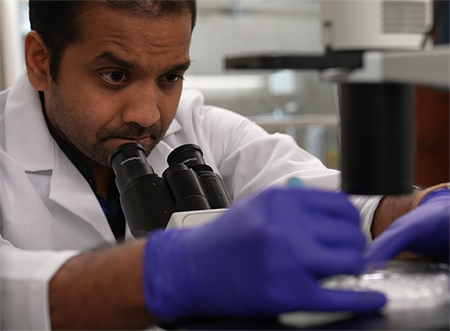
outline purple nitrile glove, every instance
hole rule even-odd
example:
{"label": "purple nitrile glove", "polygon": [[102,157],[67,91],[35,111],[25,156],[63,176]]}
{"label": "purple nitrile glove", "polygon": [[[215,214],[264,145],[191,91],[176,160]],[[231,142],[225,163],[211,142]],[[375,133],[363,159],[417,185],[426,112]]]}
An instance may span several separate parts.
{"label": "purple nitrile glove", "polygon": [[321,288],[319,279],[339,273],[355,274],[363,270],[363,252],[365,240],[359,228],[359,214],[343,194],[295,188],[275,188],[263,192],[252,199],[243,200],[234,204],[231,208],[215,221],[197,228],[160,231],[150,234],[144,251],[143,262],[143,288],[147,307],[154,315],[167,321],[200,316],[243,316],[274,315],[284,312],[300,310],[341,311],[349,310],[363,312],[375,310],[385,304],[386,300],[382,294],[374,292],[335,291]]}
{"label": "purple nitrile glove", "polygon": [[366,260],[370,261],[381,260],[387,260],[404,250],[408,251],[415,254],[437,257],[440,261],[449,263],[449,239],[450,207],[450,189],[443,188],[433,191],[423,198],[419,206],[396,220],[378,237],[368,246],[364,255]]}

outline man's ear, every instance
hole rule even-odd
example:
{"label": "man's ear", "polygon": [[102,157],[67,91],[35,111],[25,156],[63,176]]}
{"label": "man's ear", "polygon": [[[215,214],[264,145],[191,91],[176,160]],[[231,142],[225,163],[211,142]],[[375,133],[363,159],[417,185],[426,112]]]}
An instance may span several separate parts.
{"label": "man's ear", "polygon": [[51,79],[49,69],[49,53],[40,35],[35,31],[30,31],[25,38],[25,59],[29,80],[32,86],[36,89],[40,91],[47,91],[50,87],[50,83]]}

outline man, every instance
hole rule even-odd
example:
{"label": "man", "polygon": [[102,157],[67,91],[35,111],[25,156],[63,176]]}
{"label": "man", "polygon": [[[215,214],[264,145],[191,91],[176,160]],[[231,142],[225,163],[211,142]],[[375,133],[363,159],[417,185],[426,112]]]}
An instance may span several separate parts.
{"label": "man", "polygon": [[[367,237],[371,227],[375,236],[395,219],[410,209],[413,197],[385,199],[378,205],[380,197],[352,198],[360,216],[344,195],[310,189],[270,189],[249,200],[243,197],[254,195],[269,186],[285,183],[292,177],[301,178],[308,187],[332,190],[338,189],[340,173],[325,168],[319,161],[297,147],[291,139],[281,135],[269,135],[246,119],[221,109],[204,106],[197,92],[182,92],[182,78],[190,63],[189,48],[192,29],[195,23],[195,1],[79,1],[30,1],[32,30],[25,39],[25,57],[27,70],[12,89],[1,94],[0,155],[1,187],[2,327],[28,329],[95,329],[142,328],[163,321],[207,315],[270,315],[299,309],[372,311],[383,305],[385,300],[382,294],[324,291],[317,280],[336,273],[358,273],[363,267],[364,238],[359,228],[359,216]],[[113,173],[107,162],[108,155],[117,146],[136,141],[145,147],[150,163],[159,175],[166,168],[165,159],[174,148],[186,143],[196,143],[203,149],[206,162],[221,175],[236,204],[218,220],[197,229],[153,232],[146,240],[131,241],[121,212]],[[116,241],[131,242],[104,249],[96,249]]]}

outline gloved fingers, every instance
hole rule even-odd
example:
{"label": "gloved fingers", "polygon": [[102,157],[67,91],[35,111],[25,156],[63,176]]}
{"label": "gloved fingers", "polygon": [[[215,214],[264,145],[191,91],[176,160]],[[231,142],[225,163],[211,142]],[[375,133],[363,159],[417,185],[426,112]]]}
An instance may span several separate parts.
{"label": "gloved fingers", "polygon": [[355,207],[350,202],[345,194],[341,193],[328,192],[313,190],[309,190],[304,193],[309,197],[304,207],[313,206],[315,210],[325,214],[333,218],[341,218],[346,221],[352,223],[359,225],[360,219],[359,213]]}
{"label": "gloved fingers", "polygon": [[441,257],[448,256],[449,234],[449,214],[450,212],[445,204],[434,204],[430,202],[426,205],[418,207],[394,221],[387,229],[368,246],[365,252],[365,257],[368,261],[381,260],[386,260],[391,258],[402,251],[407,250],[417,254],[434,255]]}
{"label": "gloved fingers", "polygon": [[359,226],[345,221],[340,218],[334,219],[329,218],[327,219],[322,219],[319,221],[311,221],[308,227],[320,243],[330,248],[349,247],[363,251],[366,244],[366,241]]}
{"label": "gloved fingers", "polygon": [[[422,222],[423,217],[428,217],[428,215],[421,210],[416,209],[404,215],[396,220],[379,236],[365,249],[364,257],[367,261],[388,260],[407,248],[414,240],[420,236],[427,235],[421,229],[424,225],[423,220]],[[426,227],[422,229],[426,231]]]}
{"label": "gloved fingers", "polygon": [[[336,274],[359,274],[364,268],[364,261],[362,251],[349,248],[335,248],[331,249],[322,247],[316,247],[313,254],[307,259],[303,257],[303,264],[310,273],[315,279],[321,279]],[[299,255],[299,261],[302,257]]]}
{"label": "gloved fingers", "polygon": [[412,239],[413,238],[409,238],[407,233],[403,233],[394,229],[390,229],[388,228],[367,247],[364,252],[364,259],[368,262],[373,261],[388,260],[390,259],[402,251],[408,246]]}
{"label": "gloved fingers", "polygon": [[450,192],[449,188],[440,188],[429,193],[421,200],[420,205],[428,204],[429,203],[433,203],[437,202],[445,204],[450,208]]}
{"label": "gloved fingers", "polygon": [[[430,219],[425,220],[421,226],[417,226],[412,239],[404,244],[402,248],[403,249],[415,254],[434,256],[444,261],[448,261],[449,253],[449,231],[450,233],[449,225],[450,221],[448,217],[441,218],[435,217],[434,221]],[[429,214],[432,218],[433,215]]]}
{"label": "gloved fingers", "polygon": [[304,235],[315,237],[322,237],[321,241],[332,246],[344,245],[357,247],[363,249],[365,243],[364,236],[360,233],[358,216],[353,215],[354,210],[353,206],[348,207],[348,201],[343,197],[336,198],[345,206],[339,216],[334,210],[331,214],[316,206],[313,202],[309,203],[311,195],[327,200],[333,200],[337,195],[333,193],[316,191],[307,193],[306,190],[296,190],[292,189],[272,189],[260,194],[255,198],[238,202],[229,210],[215,221],[205,226],[205,231],[227,232],[234,227],[233,236],[227,239],[236,243],[239,238],[244,238],[247,243],[262,232],[274,232],[270,236],[277,235],[281,238],[289,238],[293,241],[298,241]]}
{"label": "gloved fingers", "polygon": [[189,316],[191,310],[195,310],[191,304],[193,296],[189,289],[189,280],[186,276],[185,247],[187,234],[190,230],[182,230],[178,229],[169,231],[157,230],[150,233],[147,238],[147,242],[144,248],[142,259],[143,263],[142,282],[144,299],[150,312],[159,318],[167,321],[183,317]]}
{"label": "gloved fingers", "polygon": [[359,313],[366,313],[376,311],[386,304],[386,298],[382,293],[369,291],[366,292],[333,290],[325,289],[320,289],[317,294],[316,306],[311,308],[311,310],[328,311],[351,311]]}
{"label": "gloved fingers", "polygon": [[278,216],[283,216],[283,222],[294,222],[298,223],[307,220],[308,222],[315,218],[329,217],[334,218],[339,217],[348,222],[359,224],[359,215],[356,209],[347,199],[345,195],[336,193],[309,189],[308,190],[295,188],[271,188],[259,194],[254,200],[256,209],[265,211],[267,216],[277,215]]}

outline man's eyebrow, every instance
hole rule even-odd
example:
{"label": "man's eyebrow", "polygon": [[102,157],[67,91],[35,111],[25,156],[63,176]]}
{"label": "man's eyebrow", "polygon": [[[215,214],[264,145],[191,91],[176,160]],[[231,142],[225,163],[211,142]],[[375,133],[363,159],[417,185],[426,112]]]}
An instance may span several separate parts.
{"label": "man's eyebrow", "polygon": [[170,70],[168,71],[183,71],[183,72],[188,70],[191,65],[191,61],[189,59],[188,61],[182,64],[177,65],[175,66]]}
{"label": "man's eyebrow", "polygon": [[126,69],[137,69],[138,65],[134,62],[132,61],[128,61],[120,58],[113,53],[108,51],[106,51],[99,55],[92,61],[88,64],[92,64],[96,62],[103,62],[112,63],[120,67],[122,67]]}
{"label": "man's eyebrow", "polygon": [[[138,68],[138,64],[132,61],[130,61],[124,60],[120,58],[113,53],[108,51],[107,51],[105,52],[104,52],[98,56],[92,61],[88,64],[92,64],[96,62],[105,62],[112,63],[120,67],[122,67],[126,69],[136,69]],[[177,65],[176,65],[169,70],[169,72],[178,71],[187,71],[191,65],[191,61],[189,60],[184,63]]]}

